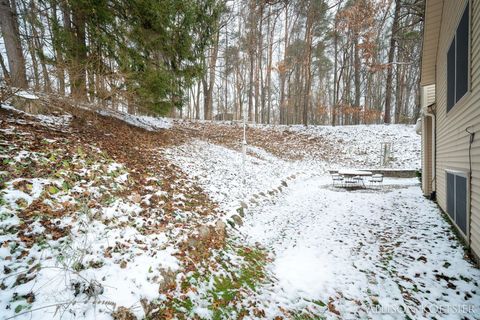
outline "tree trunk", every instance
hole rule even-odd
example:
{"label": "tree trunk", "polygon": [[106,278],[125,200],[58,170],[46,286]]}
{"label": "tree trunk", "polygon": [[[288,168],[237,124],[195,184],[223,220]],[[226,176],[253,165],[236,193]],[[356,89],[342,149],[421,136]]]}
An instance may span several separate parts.
{"label": "tree trunk", "polygon": [[312,79],[311,70],[312,55],[313,35],[313,20],[314,18],[311,12],[309,12],[307,17],[305,34],[305,38],[306,50],[304,60],[304,81],[305,81],[303,93],[303,106],[302,119],[303,125],[308,126],[308,112],[310,107],[311,99],[311,77]]}
{"label": "tree trunk", "polygon": [[10,77],[12,85],[19,88],[27,88],[28,84],[27,82],[25,62],[22,49],[18,25],[18,21],[16,19],[16,7],[15,0],[0,0],[0,25],[4,40],[8,59],[8,63],[10,71]]}
{"label": "tree trunk", "polygon": [[254,69],[255,63],[254,50],[251,50],[249,55],[250,61],[249,74],[249,78],[248,109],[248,120],[251,121],[253,120],[253,105],[254,99],[253,95],[254,79]]}
{"label": "tree trunk", "polygon": [[[225,120],[228,112],[228,74],[229,73],[225,72],[224,77],[224,101],[223,116],[223,120]],[[226,24],[225,26],[225,47],[227,50],[228,46],[228,28]],[[227,67],[227,65],[226,60],[225,62],[224,60],[225,67],[224,65],[225,71]]]}
{"label": "tree trunk", "polygon": [[284,124],[287,122],[286,119],[285,90],[286,78],[286,74],[288,69],[287,62],[287,54],[289,37],[288,36],[288,6],[289,2],[285,1],[285,13],[284,36],[284,45],[283,60],[279,67],[279,71],[278,69],[279,74],[280,88],[280,97],[279,106],[280,110],[279,118],[280,124]]}
{"label": "tree trunk", "polygon": [[267,68],[266,91],[267,106],[266,119],[266,123],[270,125],[271,111],[271,76],[273,56],[273,45],[274,35],[276,23],[276,16],[272,26],[271,28],[270,23],[271,8],[270,6],[269,16],[268,27],[269,31],[268,50],[268,64]]}
{"label": "tree trunk", "polygon": [[334,79],[332,111],[331,125],[334,126],[336,125],[336,117],[338,101],[339,82],[338,75],[338,36],[339,38],[338,31],[338,14],[340,7],[341,2],[339,2],[337,6],[337,13],[334,18],[334,33],[333,37],[334,45]]}
{"label": "tree trunk", "polygon": [[[30,20],[28,23],[27,20],[31,14],[25,15],[20,15],[21,21],[17,21],[25,32],[25,35],[28,53],[30,54],[31,64],[33,72],[33,76],[34,88],[35,92],[40,90],[40,76],[38,68],[39,64],[37,60],[36,50],[34,42],[34,38],[32,34],[30,34],[31,29],[29,25],[33,27]],[[22,3],[23,7],[22,10],[27,12],[27,5],[24,0]]]}
{"label": "tree trunk", "polygon": [[[401,112],[402,104],[402,83],[403,79],[402,70],[403,68],[399,65],[397,65],[395,74],[396,76],[395,98],[394,124],[395,122],[397,125],[400,121]],[[397,55],[400,55],[400,52],[397,51]]]}
{"label": "tree trunk", "polygon": [[[70,93],[71,95],[73,90],[72,87],[72,82],[75,77],[75,72],[73,62],[73,58],[74,52],[73,54],[74,49],[71,47],[74,45],[68,44],[65,49],[66,49],[66,66],[68,70],[68,77],[70,89]],[[63,26],[66,32],[73,41],[73,33],[71,19],[70,10],[66,2],[60,1],[61,8],[63,21]]]}
{"label": "tree trunk", "polygon": [[77,99],[83,100],[87,100],[87,89],[86,72],[87,58],[86,35],[86,25],[84,12],[79,8],[73,8],[72,13],[72,19],[75,43],[73,50],[73,79],[70,79],[71,83],[72,96]]}
{"label": "tree trunk", "polygon": [[360,122],[360,97],[361,93],[360,82],[360,75],[361,69],[359,51],[359,35],[355,33],[354,38],[354,81],[355,93],[354,110],[356,111],[354,115],[354,124],[359,124]]}
{"label": "tree trunk", "polygon": [[200,97],[201,85],[199,81],[197,84],[196,96],[195,101],[195,119],[198,120],[200,119]]}
{"label": "tree trunk", "polygon": [[55,32],[57,31],[59,24],[57,13],[57,2],[54,0],[52,2],[52,19],[51,17],[52,22],[50,22],[50,19],[47,19],[47,24],[48,22],[50,32],[53,36],[52,45],[54,53],[55,65],[58,84],[58,90],[61,95],[65,95],[65,75],[63,54],[58,41],[55,36]]}
{"label": "tree trunk", "polygon": [[7,84],[11,83],[10,82],[10,75],[6,67],[3,57],[3,56],[0,52],[0,65],[2,70],[3,76]]}
{"label": "tree trunk", "polygon": [[243,102],[242,85],[243,81],[244,81],[241,73],[240,66],[237,64],[235,68],[236,70],[236,82],[235,80],[236,88],[236,92],[238,107],[238,114],[237,119],[243,119],[243,107],[244,109]]}
{"label": "tree trunk", "polygon": [[214,44],[211,50],[211,54],[209,62],[208,82],[205,76],[202,80],[204,99],[204,120],[212,120],[213,108],[213,89],[215,82],[215,78],[216,64],[218,55],[219,43],[219,36],[221,32],[217,31]]}
{"label": "tree trunk", "polygon": [[398,27],[400,11],[401,3],[400,5],[400,0],[395,0],[395,11],[392,26],[392,31],[390,41],[390,45],[388,57],[388,65],[386,83],[385,102],[385,106],[384,123],[391,123],[391,101],[393,85],[392,86],[393,78],[393,64],[395,55],[396,47],[396,35]]}
{"label": "tree trunk", "polygon": [[35,15],[40,14],[36,6],[35,1],[31,0],[29,5],[30,7],[30,14],[28,15],[28,19],[30,24],[33,38],[33,46],[36,53],[39,59],[42,72],[43,84],[43,88],[46,93],[50,92],[51,88],[49,74],[46,64],[47,64],[43,43],[42,39],[45,39],[45,34],[43,26],[40,29],[40,35],[36,27],[37,21]]}

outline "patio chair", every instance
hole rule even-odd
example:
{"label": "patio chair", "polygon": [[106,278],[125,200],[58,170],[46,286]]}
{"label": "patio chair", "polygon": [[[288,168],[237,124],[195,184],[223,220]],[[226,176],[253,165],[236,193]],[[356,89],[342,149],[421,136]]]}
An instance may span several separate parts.
{"label": "patio chair", "polygon": [[331,173],[332,181],[332,186],[339,186],[343,185],[344,179],[344,177],[337,173]]}
{"label": "patio chair", "polygon": [[365,184],[362,176],[354,176],[353,179],[356,183],[358,186],[362,186],[365,187]]}
{"label": "patio chair", "polygon": [[350,176],[345,176],[344,181],[344,186],[348,188],[350,187],[354,187],[358,186],[358,179],[357,181],[356,177]]}
{"label": "patio chair", "polygon": [[381,174],[373,174],[369,179],[370,185],[377,185],[381,187],[383,187],[383,175]]}

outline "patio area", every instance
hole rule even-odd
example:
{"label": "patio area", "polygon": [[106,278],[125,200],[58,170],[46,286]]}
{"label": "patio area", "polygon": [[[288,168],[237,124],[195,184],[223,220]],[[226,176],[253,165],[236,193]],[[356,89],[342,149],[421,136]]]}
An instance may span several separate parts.
{"label": "patio area", "polygon": [[375,173],[367,170],[347,169],[343,169],[341,170],[329,170],[330,175],[332,180],[332,186],[336,187],[340,187],[349,189],[354,188],[381,187],[383,186],[383,181],[384,177],[383,174]]}

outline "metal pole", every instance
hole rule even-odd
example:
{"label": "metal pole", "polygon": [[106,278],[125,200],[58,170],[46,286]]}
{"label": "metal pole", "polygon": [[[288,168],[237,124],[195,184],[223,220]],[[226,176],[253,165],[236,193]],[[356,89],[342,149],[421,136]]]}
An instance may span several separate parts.
{"label": "metal pole", "polygon": [[242,152],[242,167],[243,173],[242,171],[243,177],[243,182],[244,186],[246,182],[246,167],[245,169],[246,163],[246,151],[247,147],[246,134],[246,118],[247,114],[246,112],[246,108],[244,105],[243,112],[243,133]]}

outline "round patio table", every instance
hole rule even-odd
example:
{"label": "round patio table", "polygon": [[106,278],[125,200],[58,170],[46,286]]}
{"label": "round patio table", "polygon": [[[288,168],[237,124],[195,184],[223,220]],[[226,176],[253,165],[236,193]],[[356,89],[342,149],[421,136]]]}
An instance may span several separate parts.
{"label": "round patio table", "polygon": [[371,176],[373,172],[359,170],[355,170],[351,169],[353,170],[341,170],[337,173],[345,178],[343,187],[349,188],[359,186],[363,186],[361,187],[365,188],[365,184],[364,177],[367,176]]}
{"label": "round patio table", "polygon": [[372,174],[373,173],[369,171],[355,170],[341,170],[337,173],[344,176],[371,176]]}

